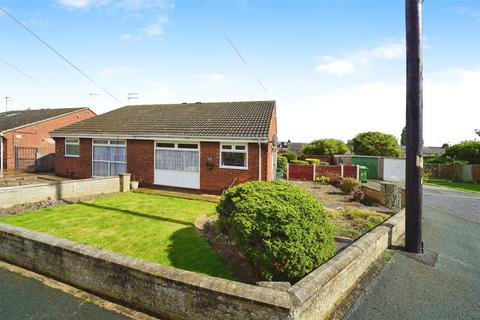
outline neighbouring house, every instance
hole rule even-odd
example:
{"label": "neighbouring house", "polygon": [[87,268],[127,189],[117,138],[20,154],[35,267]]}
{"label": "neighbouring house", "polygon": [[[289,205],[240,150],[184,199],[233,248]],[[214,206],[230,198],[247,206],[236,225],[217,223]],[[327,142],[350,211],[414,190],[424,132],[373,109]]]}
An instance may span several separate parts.
{"label": "neighbouring house", "polygon": [[[445,152],[445,148],[443,147],[427,146],[423,146],[422,151],[423,155],[426,156],[440,156],[444,154]],[[406,153],[406,146],[401,146],[401,149],[404,154]]]}
{"label": "neighbouring house", "polygon": [[306,143],[294,142],[290,142],[290,140],[288,141],[282,141],[278,143],[278,149],[279,153],[295,153],[300,156],[302,153],[302,149],[305,144],[306,146]]}
{"label": "neighbouring house", "polygon": [[49,134],[49,132],[61,127],[96,116],[89,108],[60,108],[58,109],[45,109],[31,110],[33,109],[10,111],[0,113],[0,171],[8,169],[27,169],[28,166],[34,165],[37,158],[42,155],[52,154],[55,152],[54,141]]}
{"label": "neighbouring house", "polygon": [[55,130],[51,134],[56,142],[56,171],[58,175],[79,178],[106,176],[127,172],[142,185],[157,185],[201,190],[210,193],[218,193],[232,185],[252,180],[271,180],[275,178],[276,162],[276,140],[277,126],[275,101],[250,101],[246,102],[232,102],[194,103],[127,106],[78,123]]}

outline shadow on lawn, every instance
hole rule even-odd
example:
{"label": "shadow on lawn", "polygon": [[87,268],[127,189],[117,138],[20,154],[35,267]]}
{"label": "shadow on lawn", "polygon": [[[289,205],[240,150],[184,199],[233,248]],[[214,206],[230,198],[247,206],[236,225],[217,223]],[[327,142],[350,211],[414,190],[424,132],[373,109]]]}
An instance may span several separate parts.
{"label": "shadow on lawn", "polygon": [[130,210],[126,209],[122,209],[113,207],[103,206],[91,203],[81,202],[77,204],[99,209],[116,211],[127,214],[133,215],[144,218],[173,223],[180,224],[188,226],[193,226],[193,224],[191,223],[180,220],[152,215],[140,212]]}
{"label": "shadow on lawn", "polygon": [[206,240],[195,227],[187,227],[177,231],[170,236],[171,243],[168,249],[168,257],[171,262],[173,267],[217,277],[234,280],[234,278],[221,259],[213,251]]}

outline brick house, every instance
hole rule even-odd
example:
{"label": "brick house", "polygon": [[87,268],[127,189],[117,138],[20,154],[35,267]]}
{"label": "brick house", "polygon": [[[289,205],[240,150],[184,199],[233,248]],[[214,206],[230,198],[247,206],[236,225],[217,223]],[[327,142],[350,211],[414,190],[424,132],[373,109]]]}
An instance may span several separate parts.
{"label": "brick house", "polygon": [[88,108],[61,108],[59,109],[20,110],[0,113],[0,154],[0,171],[7,169],[15,169],[15,157],[16,147],[35,148],[47,152],[54,152],[54,140],[50,137],[49,132],[61,127],[90,118],[96,115]]}
{"label": "brick house", "polygon": [[228,186],[252,180],[274,180],[276,165],[276,107],[274,101],[251,101],[245,102],[196,103],[127,106],[57,130],[51,133],[56,142],[56,174],[76,178],[84,178],[113,175],[125,172],[131,173],[133,180],[139,181],[141,185],[157,185],[200,190],[211,193],[220,193]]}

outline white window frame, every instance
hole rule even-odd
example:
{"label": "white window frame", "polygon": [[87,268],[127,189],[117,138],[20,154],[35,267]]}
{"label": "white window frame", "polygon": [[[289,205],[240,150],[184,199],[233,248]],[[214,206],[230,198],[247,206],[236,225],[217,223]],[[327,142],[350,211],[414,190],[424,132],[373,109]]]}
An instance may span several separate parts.
{"label": "white window frame", "polygon": [[[105,139],[100,138],[96,139],[92,139],[92,149],[91,153],[92,159],[92,177],[104,177],[102,176],[95,176],[94,173],[94,162],[103,162],[108,163],[108,172],[110,173],[111,167],[110,169],[111,163],[125,164],[126,169],[127,167],[127,161],[119,161],[99,160],[95,160],[94,157],[94,147],[97,146],[106,147],[104,146],[110,147],[125,148],[126,153],[125,154],[126,160],[128,156],[127,153],[127,140],[125,139]],[[122,144],[111,144],[112,140],[113,141],[125,142]],[[106,143],[95,143],[95,141],[106,141]]]}
{"label": "white window frame", "polygon": [[[230,169],[244,170],[248,170],[248,144],[236,143],[220,143],[220,147],[219,154],[220,152],[219,161],[219,168]],[[245,154],[245,164],[243,167],[235,166],[230,166],[222,165],[222,151],[236,153],[241,153]],[[232,146],[232,149],[229,149],[223,150],[223,146],[226,146],[224,145]],[[236,150],[237,145],[238,146],[242,146],[246,148],[243,150]]]}
{"label": "white window frame", "polygon": [[[181,142],[163,141],[155,141],[155,148],[153,149],[160,150],[181,150],[194,151],[198,151],[200,150],[200,146],[199,142],[189,142],[191,141],[185,142]],[[196,148],[181,148],[180,149],[179,144],[188,144],[195,145],[198,147]],[[172,144],[173,144],[173,147],[157,147],[157,143]]]}
{"label": "white window frame", "polygon": [[[80,157],[80,139],[78,138],[65,138],[65,145],[64,156],[67,157]],[[78,154],[74,155],[75,154],[68,154],[67,151],[67,145],[79,145]],[[67,141],[70,140],[76,140],[76,143],[70,142]]]}

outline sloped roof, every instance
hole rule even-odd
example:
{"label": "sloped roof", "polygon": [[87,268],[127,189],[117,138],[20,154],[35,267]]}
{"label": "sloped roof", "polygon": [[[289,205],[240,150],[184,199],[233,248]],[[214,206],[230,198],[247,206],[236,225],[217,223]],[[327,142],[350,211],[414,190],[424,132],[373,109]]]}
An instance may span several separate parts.
{"label": "sloped roof", "polygon": [[56,130],[51,134],[55,136],[70,135],[119,135],[189,137],[221,137],[264,138],[268,137],[273,113],[275,109],[275,101],[246,101],[244,102],[217,102],[146,105],[126,106],[80,122]]}
{"label": "sloped roof", "polygon": [[56,109],[44,109],[30,110],[32,109],[23,110],[9,111],[0,113],[0,132],[7,131],[16,128],[25,126],[34,123],[41,121],[47,120],[53,118],[76,111],[82,110],[87,108],[60,108]]}

